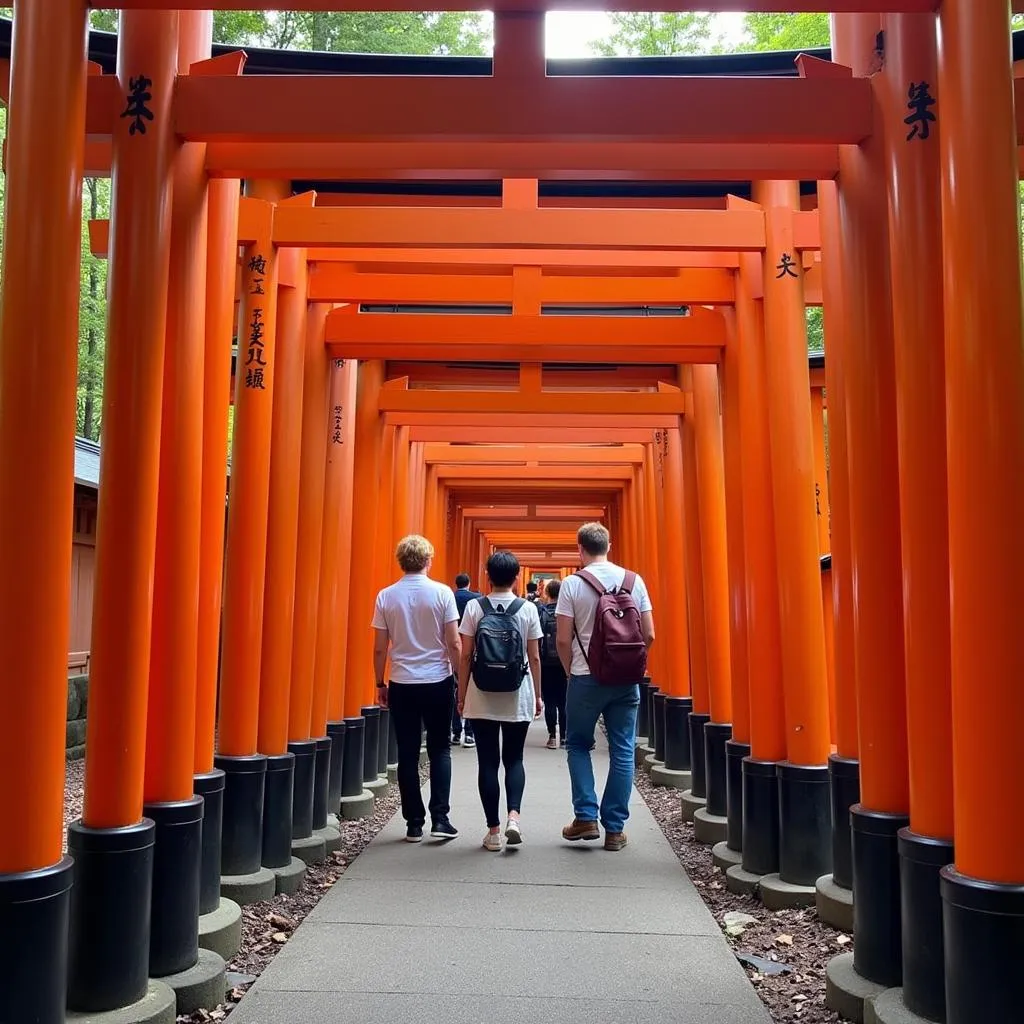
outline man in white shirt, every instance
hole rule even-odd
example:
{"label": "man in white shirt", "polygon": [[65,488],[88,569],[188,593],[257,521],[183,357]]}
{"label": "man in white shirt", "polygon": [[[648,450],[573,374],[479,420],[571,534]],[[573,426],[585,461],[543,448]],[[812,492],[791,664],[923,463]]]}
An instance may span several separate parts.
{"label": "man in white shirt", "polygon": [[[454,701],[454,666],[458,664],[462,646],[458,632],[458,611],[452,589],[428,577],[435,549],[423,536],[411,535],[400,540],[395,555],[404,576],[378,594],[372,624],[375,632],[373,657],[378,703],[390,707],[398,745],[398,778],[403,816],[407,824],[407,842],[421,842],[426,815],[419,784],[419,758],[422,729],[426,729],[427,751],[430,763],[430,836],[446,840],[459,836],[450,819],[451,759],[449,737]],[[390,646],[390,676],[384,680]]]}
{"label": "man in white shirt", "polygon": [[[576,819],[563,829],[563,837],[570,841],[599,839],[598,819],[605,830],[605,849],[618,852],[627,844],[624,826],[628,817],[634,770],[634,741],[639,700],[639,681],[622,685],[600,685],[591,673],[588,658],[600,596],[581,576],[573,575],[563,581],[556,606],[557,650],[569,678],[566,705],[567,731],[567,757]],[[609,592],[623,587],[627,571],[609,560],[610,534],[601,523],[586,523],[578,529],[577,538],[581,567]],[[610,753],[609,775],[599,807],[597,799],[591,754],[594,744],[597,721],[603,714]],[[631,593],[639,615],[643,643],[649,648],[655,637],[651,602],[644,580],[636,574]]]}

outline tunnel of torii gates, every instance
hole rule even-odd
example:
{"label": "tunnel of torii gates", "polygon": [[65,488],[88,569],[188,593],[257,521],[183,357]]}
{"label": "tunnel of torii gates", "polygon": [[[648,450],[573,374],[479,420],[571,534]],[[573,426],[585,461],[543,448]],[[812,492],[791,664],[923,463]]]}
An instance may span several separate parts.
{"label": "tunnel of torii gates", "polygon": [[[370,616],[374,592],[394,576],[393,542],[412,529],[435,542],[439,579],[467,569],[480,584],[484,557],[497,546],[518,551],[527,574],[573,570],[575,525],[597,517],[610,525],[614,555],[649,579],[658,626],[637,749],[655,779],[683,789],[682,804],[737,888],[758,884],[764,901],[815,900],[826,920],[853,919],[853,952],[829,963],[829,1003],[855,1015],[873,992],[877,1019],[897,1009],[956,1024],[1020,1019],[1019,964],[1024,948],[1024,818],[1017,813],[1024,668],[1020,581],[1024,576],[1024,359],[1017,204],[1019,116],[1006,1],[834,0],[832,60],[802,56],[792,77],[546,77],[542,13],[498,10],[491,75],[243,75],[244,54],[211,56],[211,12],[158,10],[159,0],[124,1],[115,74],[86,62],[86,8],[57,0],[20,0],[11,47],[0,353],[0,644],[6,663],[0,698],[7,764],[0,776],[0,1021],[52,1023],[79,1014],[150,1004],[170,991],[170,1015],[221,995],[234,903],[269,896],[338,839],[327,820],[365,814],[394,758],[386,712],[373,706]],[[83,814],[61,841],[82,173],[113,176],[102,472]],[[551,201],[538,181],[753,181],[751,199]],[[500,200],[338,197],[293,185],[306,180],[502,180]],[[830,352],[822,370],[807,361],[804,304],[824,304]],[[233,446],[225,523],[226,420],[237,321]],[[661,307],[687,315],[602,316],[600,307]],[[822,385],[828,397],[829,485],[826,489]],[[107,228],[95,224],[93,248],[106,252]]]}

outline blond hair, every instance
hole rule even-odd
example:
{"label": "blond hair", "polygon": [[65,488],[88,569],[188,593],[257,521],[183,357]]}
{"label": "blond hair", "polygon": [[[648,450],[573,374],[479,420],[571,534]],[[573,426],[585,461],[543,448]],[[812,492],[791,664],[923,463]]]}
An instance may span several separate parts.
{"label": "blond hair", "polygon": [[577,542],[588,555],[598,556],[607,554],[610,546],[610,534],[606,527],[597,522],[590,522],[582,525],[577,531]]}
{"label": "blond hair", "polygon": [[396,559],[401,569],[407,573],[415,573],[422,572],[435,554],[434,548],[430,541],[419,535],[408,535],[400,540],[396,549]]}

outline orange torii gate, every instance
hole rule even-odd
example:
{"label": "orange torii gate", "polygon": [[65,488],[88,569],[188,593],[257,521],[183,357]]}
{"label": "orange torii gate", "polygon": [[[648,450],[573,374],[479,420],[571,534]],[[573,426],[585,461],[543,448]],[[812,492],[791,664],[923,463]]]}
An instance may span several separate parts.
{"label": "orange torii gate", "polygon": [[[197,705],[149,661],[162,649],[151,602],[154,573],[169,573],[167,615],[184,617],[195,593],[209,609],[220,578],[213,498],[223,521],[222,466],[216,488],[190,464],[181,503],[160,491],[154,453],[180,440],[223,449],[223,429],[209,427],[226,378],[207,352],[202,403],[180,386],[203,360],[191,338],[165,352],[168,304],[204,291],[191,252],[217,255],[206,272],[207,316],[225,365],[231,303],[223,270],[238,236],[230,178],[206,188],[212,152],[238,178],[259,148],[284,177],[288,147],[312,165],[372,145],[350,168],[384,164],[383,174],[422,173],[434,158],[448,174],[530,165],[542,174],[606,176],[635,155],[648,177],[675,152],[690,176],[716,166],[734,177],[749,158],[763,212],[733,202],[728,222],[697,219],[724,211],[664,210],[696,231],[762,217],[763,245],[737,245],[735,330],[718,349],[724,379],[723,458],[729,522],[750,560],[727,550],[730,589],[743,574],[747,596],[779,594],[748,623],[748,646],[762,685],[750,689],[752,761],[763,787],[743,809],[771,806],[764,787],[781,784],[783,809],[821,808],[824,641],[817,627],[811,561],[821,545],[811,499],[816,471],[801,336],[800,261],[788,265],[804,223],[793,185],[771,183],[786,164],[819,181],[823,289],[832,312],[828,377],[833,423],[837,635],[838,777],[859,774],[862,801],[852,815],[858,899],[853,969],[879,985],[902,984],[908,1006],[958,1023],[1012,1016],[1023,879],[1021,826],[1001,813],[1014,797],[1014,745],[992,741],[994,724],[1020,721],[1023,650],[1013,593],[1024,568],[1024,485],[1005,468],[1020,465],[1024,413],[1015,163],[1022,109],[1008,59],[1006,7],[947,0],[833,0],[836,64],[803,60],[803,80],[585,82],[544,76],[540,15],[499,12],[493,77],[476,81],[296,76],[246,108],[260,88],[235,59],[209,63],[209,15],[163,11],[158,0],[126,2],[119,74],[87,76],[83,50],[85,13],[45,0],[18,6],[12,72],[4,276],[0,320],[0,491],[21,498],[0,508],[0,533],[17,539],[0,590],[0,640],[18,685],[3,692],[10,751],[22,770],[2,787],[11,833],[0,850],[0,903],[25,938],[0,977],[17,1019],[62,1020],[70,862],[61,859],[59,709],[63,701],[61,623],[66,622],[72,413],[83,134],[90,133],[90,157],[118,167],[105,421],[107,425],[86,815],[72,848],[79,858],[70,993],[81,1009],[105,979],[82,976],[82,954],[115,916],[132,962],[113,986],[119,999],[145,991],[149,922],[138,912],[151,888],[118,905],[104,829],[129,830],[150,857],[142,799],[195,808],[191,793],[179,796],[188,758],[145,744],[149,699],[187,732],[194,717],[197,774],[213,774],[209,624],[200,623]],[[289,318],[273,316],[280,289],[298,288],[295,260],[273,245],[277,212],[298,241],[323,238],[329,211],[270,206],[247,241],[243,323],[265,322],[259,346],[277,372],[241,377],[232,490],[243,495],[229,541],[229,664],[247,666],[248,688],[230,671],[221,724],[231,769],[232,829],[242,777],[265,775],[260,728],[280,724],[271,705],[254,715],[264,595],[266,464],[272,450],[292,451],[270,398],[290,377]],[[701,481],[719,458],[700,430],[708,394],[695,386],[644,397],[684,411],[680,430],[651,446],[665,472],[642,473],[649,508],[686,502],[686,548],[720,567],[722,551],[703,536],[721,503]],[[577,246],[613,246],[624,217],[574,219],[579,210],[481,210],[446,221],[411,209],[389,218],[391,264],[439,224],[458,225],[462,265],[523,212],[519,257],[552,247],[552,223],[570,227]],[[336,401],[359,419],[347,439],[359,492],[375,496],[382,456],[370,439],[409,399],[405,388],[385,390],[380,338],[374,359],[333,373]],[[931,83],[941,99],[941,132],[907,116],[907,83]],[[346,458],[328,444],[323,506],[341,517]],[[171,900],[163,868],[174,855],[164,837],[152,905],[186,919],[192,899]],[[317,644],[321,694],[348,698],[333,649]],[[710,715],[724,705],[722,636],[706,655]],[[129,81],[143,63],[152,79],[146,147],[137,130],[143,93]],[[198,573],[194,569],[184,509],[203,504]],[[370,249],[369,211],[361,211],[341,253]],[[157,565],[155,537],[166,527],[181,558]],[[198,203],[168,202],[172,176],[176,194],[210,198],[212,217],[204,230]],[[272,525],[294,514],[271,486]],[[808,869],[784,841],[783,875]],[[765,274],[758,251],[766,246],[783,275]],[[322,341],[327,312],[319,303],[310,334]],[[830,972],[831,999],[844,985],[842,960]],[[321,579],[331,610],[340,570]],[[907,883],[900,940],[900,853]],[[945,914],[945,952],[930,942]],[[225,833],[236,853],[260,846]],[[349,627],[365,622],[353,601]]]}

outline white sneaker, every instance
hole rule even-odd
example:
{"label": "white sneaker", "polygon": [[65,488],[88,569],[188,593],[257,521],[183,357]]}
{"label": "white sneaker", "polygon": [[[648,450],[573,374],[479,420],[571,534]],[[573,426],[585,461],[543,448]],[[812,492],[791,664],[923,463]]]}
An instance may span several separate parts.
{"label": "white sneaker", "polygon": [[505,838],[510,846],[522,845],[523,839],[518,820],[509,818],[506,825],[505,832]]}
{"label": "white sneaker", "polygon": [[496,833],[488,831],[483,840],[483,848],[491,852],[500,852],[502,847],[501,837],[500,833]]}

